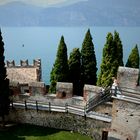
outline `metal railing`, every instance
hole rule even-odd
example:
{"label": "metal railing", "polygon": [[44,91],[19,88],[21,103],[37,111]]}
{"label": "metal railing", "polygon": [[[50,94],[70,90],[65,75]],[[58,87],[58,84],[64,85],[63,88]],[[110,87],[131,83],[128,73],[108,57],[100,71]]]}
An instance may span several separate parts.
{"label": "metal railing", "polygon": [[86,104],[86,112],[88,112],[92,110],[92,109],[100,104],[109,100],[110,98],[111,100],[112,92],[110,87],[107,87],[104,91],[104,93],[102,94],[98,93],[100,94],[98,95],[97,96],[90,99]]}
{"label": "metal railing", "polygon": [[85,113],[85,108],[83,105],[82,107],[76,106],[71,105],[66,103],[65,105],[55,105],[50,102],[47,103],[35,101],[36,102],[28,101],[25,100],[25,101],[22,102],[22,101],[11,102],[10,106],[12,107],[10,108],[19,108],[27,110],[29,109],[33,109],[37,111],[41,110],[45,110],[51,112],[53,111],[60,112],[72,113],[84,116],[86,112]]}
{"label": "metal railing", "polygon": [[11,102],[10,107],[11,105],[11,109],[17,108],[24,109],[27,111],[31,109],[36,110],[37,112],[42,110],[50,112],[56,112],[69,113],[82,116],[86,119],[87,117],[92,118],[97,118],[97,117],[102,120],[111,119],[110,116],[103,114],[95,112],[92,112],[94,111],[88,113],[85,106],[80,107],[80,106],[71,105],[66,103],[65,105],[55,105],[50,102],[47,103],[35,101],[36,102],[26,101],[26,100],[22,102],[21,101],[15,102]]}

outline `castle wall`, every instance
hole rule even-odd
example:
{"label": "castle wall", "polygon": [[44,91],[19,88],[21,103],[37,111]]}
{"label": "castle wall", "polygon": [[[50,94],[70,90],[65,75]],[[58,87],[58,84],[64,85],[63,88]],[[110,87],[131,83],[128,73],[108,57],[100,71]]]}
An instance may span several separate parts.
{"label": "castle wall", "polygon": [[45,82],[31,82],[33,83],[29,83],[29,91],[33,97],[33,95],[45,95],[46,93],[46,87],[44,83]]}
{"label": "castle wall", "polygon": [[110,127],[110,123],[99,120],[88,118],[85,119],[83,116],[76,115],[68,113],[54,112],[52,112],[40,110],[37,112],[36,110],[28,109],[27,111],[23,109],[19,109],[17,108],[15,109],[10,111],[9,118],[8,116],[7,120],[12,121],[18,123],[26,123],[31,124],[48,127],[53,128],[68,130],[81,133],[95,138],[95,140],[101,140],[102,133],[102,129],[104,128],[108,128]]}
{"label": "castle wall", "polygon": [[121,91],[121,95],[117,97],[113,97],[112,117],[111,131],[110,129],[109,133],[109,139],[107,140],[112,140],[113,138],[119,140],[139,140],[140,138],[139,133],[140,135],[140,89],[139,91],[140,87],[137,85],[138,81],[139,73],[139,69],[130,68],[124,67],[119,67],[117,75],[117,80],[118,80]]}
{"label": "castle wall", "polygon": [[117,74],[117,79],[120,87],[132,88],[136,88],[136,87],[138,83],[139,73],[139,69],[124,67],[119,67]]}
{"label": "castle wall", "polygon": [[111,116],[112,116],[112,102],[106,102],[104,103],[103,103],[97,106],[92,110],[96,112],[97,112]]}
{"label": "castle wall", "polygon": [[30,65],[28,64],[28,60],[25,61],[21,60],[20,61],[20,65],[16,65],[14,61],[7,61],[7,78],[10,79],[10,82],[17,82],[21,84],[23,84],[31,82],[41,81],[41,61],[39,58],[38,60],[34,60],[32,65]]}
{"label": "castle wall", "polygon": [[85,101],[87,101],[91,98],[98,96],[101,91],[101,87],[96,86],[92,85],[84,85],[83,96]]}
{"label": "castle wall", "polygon": [[30,68],[23,68],[19,67],[15,68],[9,68],[8,66],[7,71],[7,78],[11,80],[9,81],[16,81],[20,83],[21,84],[27,83],[31,82],[38,81],[37,76],[37,69],[32,67]]}
{"label": "castle wall", "polygon": [[71,98],[73,95],[73,84],[72,83],[62,82],[57,82],[56,87],[56,97],[59,98]]}
{"label": "castle wall", "polygon": [[[109,137],[114,137],[119,139],[120,140],[136,140],[138,134],[140,129],[140,103],[127,100],[120,99],[114,98],[113,100],[112,117],[111,132],[109,133]],[[109,140],[111,140],[110,138]]]}

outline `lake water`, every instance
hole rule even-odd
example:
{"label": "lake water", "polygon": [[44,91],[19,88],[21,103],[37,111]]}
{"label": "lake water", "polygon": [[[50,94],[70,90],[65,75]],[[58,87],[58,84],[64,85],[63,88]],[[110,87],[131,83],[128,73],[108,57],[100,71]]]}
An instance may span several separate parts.
{"label": "lake water", "polygon": [[[50,82],[50,72],[55,61],[58,45],[61,37],[63,34],[68,51],[68,56],[72,50],[72,49],[76,47],[81,48],[83,40],[88,29],[88,27],[3,27],[1,28],[3,40],[5,44],[5,60],[15,60],[15,61],[17,65],[19,64],[21,59],[24,60],[28,59],[30,64],[32,64],[33,59],[41,58],[42,62],[43,76],[43,81],[47,84],[51,83]],[[98,70],[100,67],[102,56],[102,52],[106,39],[107,33],[110,32],[114,33],[114,30],[118,31],[123,45],[124,60],[124,64],[125,63],[132,49],[137,43],[140,51],[140,27],[90,27],[91,34],[93,38],[93,42],[94,44],[97,62]]]}

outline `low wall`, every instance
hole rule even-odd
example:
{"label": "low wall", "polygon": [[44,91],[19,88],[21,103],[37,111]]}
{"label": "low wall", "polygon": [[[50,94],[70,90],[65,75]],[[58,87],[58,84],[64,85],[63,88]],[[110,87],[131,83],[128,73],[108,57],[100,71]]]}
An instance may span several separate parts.
{"label": "low wall", "polygon": [[100,140],[102,135],[102,130],[105,128],[110,128],[110,123],[99,120],[88,118],[82,117],[84,116],[75,115],[70,113],[52,112],[41,110],[38,111],[30,109],[27,110],[18,108],[13,108],[15,109],[11,109],[10,112],[9,116],[7,117],[7,121],[10,121],[18,123],[25,123],[37,125],[47,127],[61,129],[68,130],[76,132],[93,137],[96,140]]}
{"label": "low wall", "polygon": [[93,111],[104,114],[111,116],[112,116],[112,102],[106,102],[104,103],[103,103],[97,106],[93,109]]}

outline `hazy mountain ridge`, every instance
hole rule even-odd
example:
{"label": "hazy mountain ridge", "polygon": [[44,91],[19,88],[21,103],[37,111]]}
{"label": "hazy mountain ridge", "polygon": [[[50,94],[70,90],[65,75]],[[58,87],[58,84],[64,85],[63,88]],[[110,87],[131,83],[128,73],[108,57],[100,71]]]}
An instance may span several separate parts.
{"label": "hazy mountain ridge", "polygon": [[106,3],[103,3],[102,0],[91,0],[87,1],[84,1],[73,4],[68,6],[47,8],[38,7],[30,5],[28,5],[18,2],[10,3],[6,5],[1,5],[0,8],[0,26],[140,26],[140,2],[136,0],[134,0],[132,3],[131,0],[128,4],[128,0],[122,0],[124,1],[118,0],[119,1],[111,0],[106,0]]}

